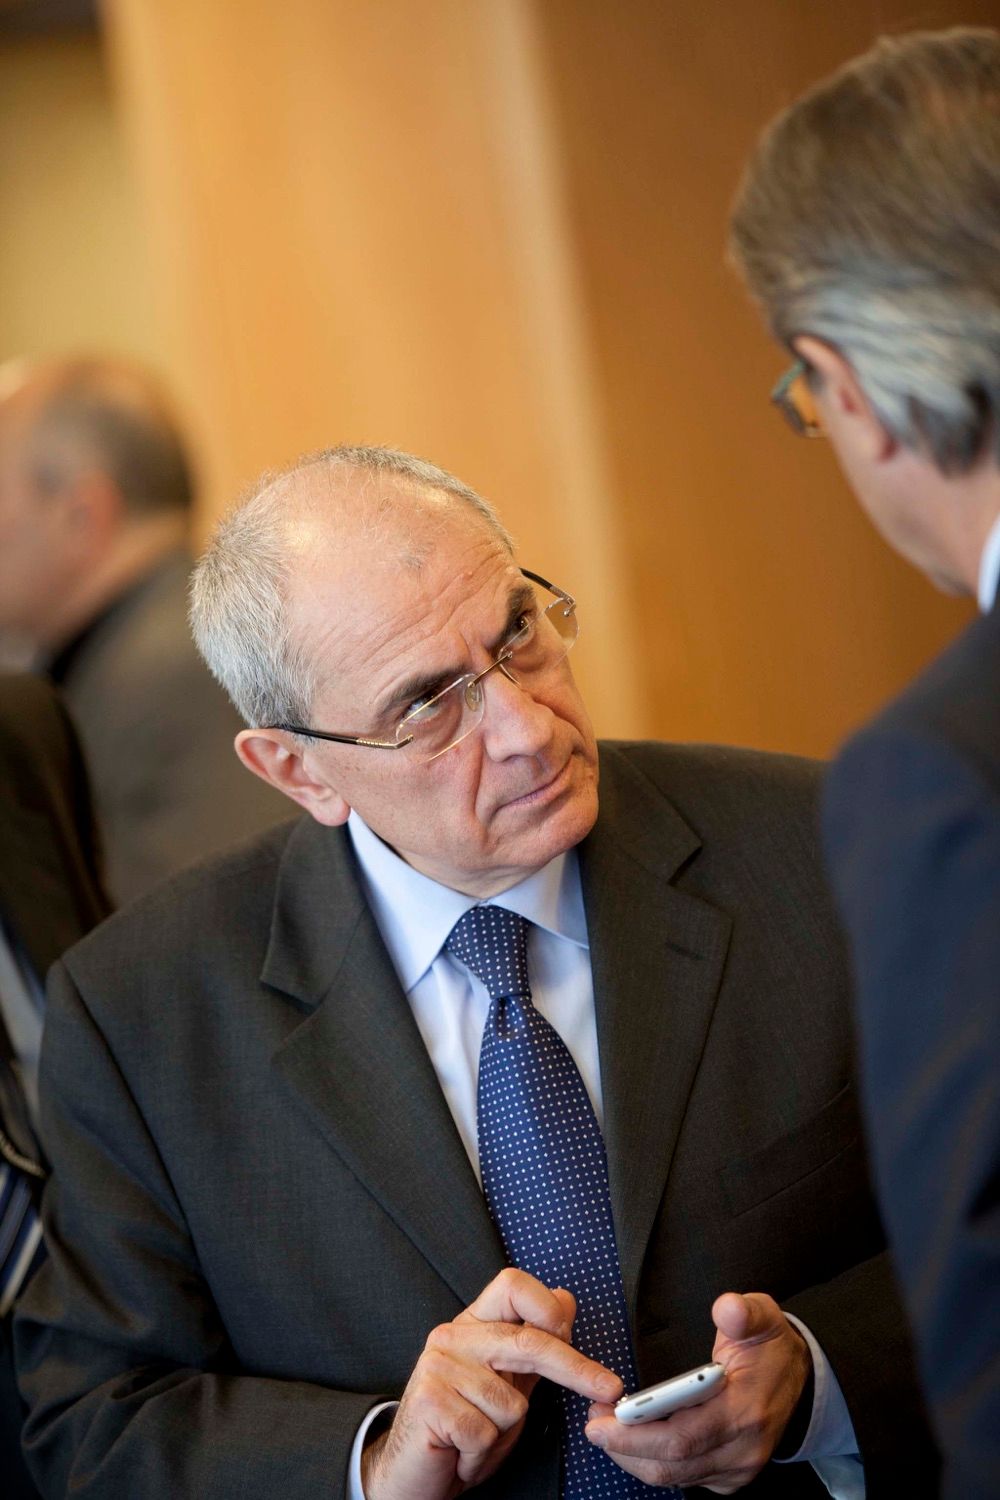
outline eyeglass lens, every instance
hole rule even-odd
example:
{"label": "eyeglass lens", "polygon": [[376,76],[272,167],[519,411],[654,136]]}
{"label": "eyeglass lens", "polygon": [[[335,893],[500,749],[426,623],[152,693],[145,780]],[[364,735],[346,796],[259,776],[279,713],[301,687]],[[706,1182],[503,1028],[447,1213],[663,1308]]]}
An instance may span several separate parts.
{"label": "eyeglass lens", "polygon": [[809,383],[807,370],[800,360],[780,380],[772,393],[772,399],[782,412],[789,424],[798,435],[811,437],[822,436],[823,432],[814,396]]}
{"label": "eyeglass lens", "polygon": [[805,372],[803,371],[790,387],[788,395],[798,417],[801,430],[807,434],[819,433],[820,425],[816,403]]}
{"label": "eyeglass lens", "polygon": [[422,760],[432,759],[466,738],[481,720],[485,709],[484,678],[495,667],[530,692],[532,685],[562,661],[576,640],[578,625],[575,606],[533,584],[534,601],[525,609],[518,626],[505,643],[496,662],[484,674],[466,674],[429,700],[413,708],[403,719],[396,731],[397,739],[413,738],[407,751]]}

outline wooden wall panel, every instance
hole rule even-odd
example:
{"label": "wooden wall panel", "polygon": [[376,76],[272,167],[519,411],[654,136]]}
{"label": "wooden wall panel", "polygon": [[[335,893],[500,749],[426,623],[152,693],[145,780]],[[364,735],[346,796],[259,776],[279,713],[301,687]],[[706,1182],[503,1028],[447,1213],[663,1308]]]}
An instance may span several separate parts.
{"label": "wooden wall panel", "polygon": [[540,94],[532,11],[522,0],[491,6],[456,0],[297,0],[282,6],[263,0],[111,0],[106,9],[126,116],[145,186],[157,276],[188,408],[197,412],[213,511],[261,469],[338,441],[386,442],[412,449],[454,469],[496,501],[521,543],[522,557],[584,598],[587,630],[578,665],[601,727],[635,733],[646,722],[616,532],[606,522],[603,437],[589,394],[582,310],[574,297],[572,248],[563,238],[557,165],[540,135],[551,129]]}
{"label": "wooden wall panel", "polygon": [[906,5],[847,0],[830,7],[810,0],[702,0],[664,5],[660,0],[545,0],[541,5],[549,69],[565,146],[573,223],[599,364],[614,473],[615,502],[648,651],[648,689],[655,733],[828,754],[846,730],[910,677],[969,617],[968,605],[944,599],[886,548],[861,515],[825,444],[798,442],[768,405],[768,391],[788,360],[769,340],[723,254],[729,205],[755,136],[776,111],[814,81],[894,27],[997,21],[996,1]]}
{"label": "wooden wall panel", "polygon": [[[967,618],[967,606],[941,600],[873,536],[821,444],[797,444],[767,407],[767,390],[782,366],[722,256],[728,205],[755,134],[784,100],[907,15],[900,4],[845,0],[833,8],[804,0],[292,0],[106,0],[125,113],[142,181],[171,364],[198,425],[210,484],[204,521],[258,469],[340,439],[396,442],[451,466],[495,498],[521,540],[523,556],[579,593],[586,627],[577,664],[601,731],[732,741],[821,753],[915,670]],[[993,3],[924,4],[920,23],[988,19]]]}

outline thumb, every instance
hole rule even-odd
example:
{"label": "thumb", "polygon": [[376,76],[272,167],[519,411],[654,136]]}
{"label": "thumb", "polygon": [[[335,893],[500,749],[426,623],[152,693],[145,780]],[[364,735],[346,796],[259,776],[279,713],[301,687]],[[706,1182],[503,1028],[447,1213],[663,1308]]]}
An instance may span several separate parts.
{"label": "thumb", "polygon": [[779,1332],[784,1317],[777,1304],[768,1296],[756,1293],[744,1294],[729,1292],[721,1295],[713,1304],[712,1319],[720,1334],[732,1342],[756,1342],[770,1338]]}

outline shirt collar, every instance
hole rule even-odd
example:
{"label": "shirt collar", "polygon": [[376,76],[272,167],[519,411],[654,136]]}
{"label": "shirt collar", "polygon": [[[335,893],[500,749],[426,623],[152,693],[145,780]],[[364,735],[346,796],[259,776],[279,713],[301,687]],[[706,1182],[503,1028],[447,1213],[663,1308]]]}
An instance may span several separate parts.
{"label": "shirt collar", "polygon": [[[437,957],[456,921],[477,903],[476,899],[434,881],[405,862],[351,810],[348,827],[368,900],[405,992],[411,991]],[[521,882],[482,904],[495,904],[516,912],[548,931],[581,947],[589,946],[576,850],[571,850],[559,856]]]}
{"label": "shirt collar", "polygon": [[998,515],[989,533],[981,556],[978,585],[978,601],[981,612],[985,615],[992,610],[996,601],[1000,579],[1000,515]]}

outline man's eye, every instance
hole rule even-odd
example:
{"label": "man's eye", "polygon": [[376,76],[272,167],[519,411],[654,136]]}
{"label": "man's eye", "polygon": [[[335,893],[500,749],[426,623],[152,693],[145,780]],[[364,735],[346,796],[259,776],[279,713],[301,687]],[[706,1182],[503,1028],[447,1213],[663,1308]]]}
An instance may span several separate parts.
{"label": "man's eye", "polygon": [[505,648],[515,648],[523,645],[532,635],[536,620],[534,614],[524,613],[517,617],[509,632],[505,644]]}
{"label": "man's eye", "polygon": [[403,713],[402,718],[404,722],[418,715],[422,721],[427,721],[441,710],[440,693],[436,692],[428,692],[417,696],[412,700]]}

